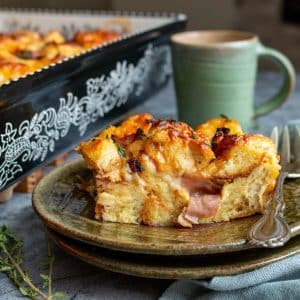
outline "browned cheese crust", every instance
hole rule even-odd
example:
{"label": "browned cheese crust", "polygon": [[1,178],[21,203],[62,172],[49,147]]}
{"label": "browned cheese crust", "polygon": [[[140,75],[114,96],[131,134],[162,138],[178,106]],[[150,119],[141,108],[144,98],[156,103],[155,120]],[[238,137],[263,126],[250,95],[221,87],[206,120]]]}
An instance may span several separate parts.
{"label": "browned cheese crust", "polygon": [[74,56],[81,53],[90,48],[118,38],[120,35],[114,32],[103,30],[98,30],[86,32],[78,32],[71,41],[66,41],[62,34],[58,31],[55,30],[43,35],[36,32],[27,31],[21,32],[16,32],[8,34],[0,34],[0,84],[7,82],[12,79],[15,79],[40,69],[43,67],[62,60],[65,58]]}

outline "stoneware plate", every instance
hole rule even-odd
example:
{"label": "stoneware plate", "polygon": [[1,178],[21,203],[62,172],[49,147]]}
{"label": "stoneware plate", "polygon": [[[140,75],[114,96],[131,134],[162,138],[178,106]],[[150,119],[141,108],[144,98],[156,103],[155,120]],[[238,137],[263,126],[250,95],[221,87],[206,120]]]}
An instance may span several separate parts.
{"label": "stoneware plate", "polygon": [[142,277],[166,279],[196,279],[237,274],[255,269],[300,252],[300,237],[296,237],[287,243],[284,247],[269,249],[261,249],[258,253],[257,249],[253,249],[242,252],[235,253],[189,256],[165,256],[125,253],[93,246],[85,244],[63,236],[48,229],[49,237],[60,247],[68,253],[92,265],[116,272]]}
{"label": "stoneware plate", "polygon": [[[91,244],[107,248],[130,252],[165,255],[182,255],[205,254],[229,252],[248,249],[252,247],[247,242],[247,235],[250,227],[260,216],[255,216],[227,222],[195,226],[191,229],[181,228],[152,227],[139,225],[112,223],[106,222],[102,223],[93,219],[94,211],[94,200],[85,193],[83,193],[76,187],[82,177],[86,178],[91,176],[90,171],[85,167],[84,163],[80,158],[54,170],[42,179],[33,193],[33,205],[37,213],[47,226],[64,235]],[[300,181],[295,180],[287,183],[285,187],[286,211],[285,217],[291,228],[293,236],[300,232]]]}

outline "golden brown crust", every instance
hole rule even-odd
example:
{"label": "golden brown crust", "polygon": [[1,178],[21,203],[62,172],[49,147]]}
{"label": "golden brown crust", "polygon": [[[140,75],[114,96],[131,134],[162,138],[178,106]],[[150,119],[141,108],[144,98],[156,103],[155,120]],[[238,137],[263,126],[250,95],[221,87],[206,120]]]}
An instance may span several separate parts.
{"label": "golden brown crust", "polygon": [[278,163],[279,159],[275,146],[270,139],[259,135],[244,134],[236,121],[223,119],[213,119],[199,126],[195,131],[185,123],[172,120],[157,120],[147,113],[131,117],[118,126],[111,126],[101,132],[99,136],[87,142],[82,142],[77,149],[83,156],[89,168],[96,172],[98,180],[105,183],[97,185],[97,205],[102,208],[97,210],[97,216],[101,216],[104,221],[113,221],[135,223],[142,223],[155,226],[167,226],[179,223],[184,226],[201,223],[224,221],[262,212],[270,194],[273,191],[280,167]]}
{"label": "golden brown crust", "polygon": [[81,32],[77,33],[74,38],[74,41],[85,48],[90,48],[109,41],[117,39],[120,35],[115,32],[111,32],[102,30],[95,30],[97,31]]}
{"label": "golden brown crust", "polygon": [[197,126],[196,128],[196,132],[200,132],[200,133],[204,134],[211,140],[217,131],[218,128],[227,128],[229,129],[231,134],[235,135],[239,135],[243,134],[242,128],[241,127],[239,123],[235,120],[228,119],[224,118],[213,118],[215,119],[211,119],[204,123]]}
{"label": "golden brown crust", "polygon": [[109,31],[103,30],[99,30],[87,32],[81,32],[75,35],[73,41],[66,41],[62,34],[58,30],[53,30],[44,35],[34,32],[27,31],[23,32],[16,32],[9,34],[0,34],[0,84],[27,74],[68,57],[71,57],[85,51],[88,48],[102,44],[106,42],[111,41],[119,37],[119,34]]}

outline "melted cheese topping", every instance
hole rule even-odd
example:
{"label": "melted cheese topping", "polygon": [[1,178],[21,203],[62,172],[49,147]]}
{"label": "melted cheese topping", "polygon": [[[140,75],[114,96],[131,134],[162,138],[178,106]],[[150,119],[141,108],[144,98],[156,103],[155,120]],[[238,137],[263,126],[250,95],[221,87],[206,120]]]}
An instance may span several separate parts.
{"label": "melted cheese topping", "polygon": [[66,41],[62,34],[58,31],[52,31],[44,35],[34,32],[27,31],[25,32],[17,32],[9,34],[0,34],[0,84],[35,71],[43,67],[59,61],[65,58],[74,56],[83,52],[89,48],[103,44],[103,43],[117,39],[120,35],[114,32],[102,30],[98,30],[94,31],[77,33],[72,41]]}

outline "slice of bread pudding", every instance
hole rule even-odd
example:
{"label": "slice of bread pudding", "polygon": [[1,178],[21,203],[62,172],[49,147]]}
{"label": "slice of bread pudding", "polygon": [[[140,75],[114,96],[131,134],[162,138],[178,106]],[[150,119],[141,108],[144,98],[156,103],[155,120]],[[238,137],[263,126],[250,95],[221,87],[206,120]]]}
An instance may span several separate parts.
{"label": "slice of bread pudding", "polygon": [[238,122],[223,118],[213,119],[199,126],[194,130],[185,123],[172,120],[156,120],[149,114],[142,114],[131,117],[119,126],[111,126],[103,131],[100,135],[87,142],[82,142],[77,150],[83,155],[88,167],[93,171],[97,195],[95,213],[96,219],[114,222],[141,224],[156,226],[172,226],[178,224],[185,227],[191,227],[195,224],[226,221],[263,212],[270,195],[274,189],[280,168],[279,161],[275,146],[270,139],[258,134],[244,134]]}

